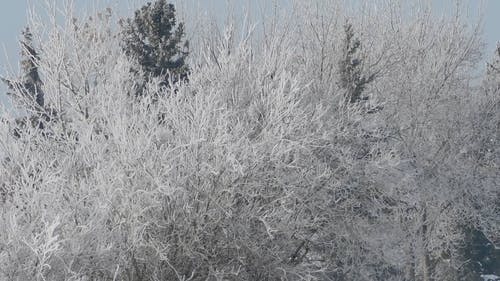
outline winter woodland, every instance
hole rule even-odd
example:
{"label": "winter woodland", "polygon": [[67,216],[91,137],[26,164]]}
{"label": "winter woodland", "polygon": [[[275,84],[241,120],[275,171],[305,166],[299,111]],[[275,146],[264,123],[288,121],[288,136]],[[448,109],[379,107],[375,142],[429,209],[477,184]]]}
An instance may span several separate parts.
{"label": "winter woodland", "polygon": [[[21,74],[3,75],[17,113],[5,106],[0,115],[0,280],[193,280],[310,280],[407,280],[481,280],[480,276],[499,275],[498,262],[500,235],[500,53],[485,54],[480,23],[471,23],[461,1],[443,17],[434,14],[430,1],[362,1],[357,5],[341,0],[292,1],[286,12],[276,5],[274,14],[254,22],[248,17],[228,17],[223,27],[206,15],[187,17],[186,12],[159,0],[127,17],[108,9],[77,18],[70,4],[51,6],[30,17],[22,42]],[[469,249],[479,236],[492,250],[488,263],[474,260]],[[484,70],[483,57],[489,62]]]}

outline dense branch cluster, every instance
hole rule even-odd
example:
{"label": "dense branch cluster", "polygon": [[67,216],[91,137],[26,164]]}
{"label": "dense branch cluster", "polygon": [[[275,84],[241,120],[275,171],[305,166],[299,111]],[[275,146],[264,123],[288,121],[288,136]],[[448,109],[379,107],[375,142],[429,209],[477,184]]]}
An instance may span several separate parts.
{"label": "dense branch cluster", "polygon": [[80,21],[68,12],[66,21],[59,26],[34,23],[23,39],[22,77],[5,79],[18,108],[25,110],[27,115],[17,119],[2,110],[0,128],[0,280],[342,280],[472,280],[482,274],[499,274],[500,216],[500,105],[498,63],[500,51],[491,63],[481,85],[473,83],[481,57],[479,29],[456,14],[438,20],[424,0],[408,6],[397,1],[365,2],[363,8],[345,6],[345,1],[294,1],[286,15],[277,15],[260,25],[229,23],[221,30],[200,15],[193,26],[189,56],[184,46],[184,24],[176,22],[174,6],[161,0],[141,7],[131,19],[118,22],[110,9]]}

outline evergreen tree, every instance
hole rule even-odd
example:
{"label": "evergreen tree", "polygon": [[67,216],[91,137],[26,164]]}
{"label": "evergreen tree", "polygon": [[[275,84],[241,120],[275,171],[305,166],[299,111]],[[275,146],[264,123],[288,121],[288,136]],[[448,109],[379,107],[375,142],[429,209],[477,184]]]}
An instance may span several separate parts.
{"label": "evergreen tree", "polygon": [[169,80],[176,81],[187,78],[188,70],[185,59],[188,54],[188,42],[184,40],[185,33],[183,23],[177,23],[175,15],[175,8],[173,4],[169,4],[164,0],[158,0],[154,4],[148,3],[136,11],[133,19],[128,19],[121,24],[124,30],[123,47],[126,54],[137,59],[138,63],[144,72],[146,82],[154,77],[160,79],[163,85],[168,85]]}
{"label": "evergreen tree", "polygon": [[22,38],[20,42],[21,46],[21,76],[17,79],[8,79],[2,78],[2,81],[10,88],[6,95],[13,97],[15,101],[24,109],[31,113],[29,115],[15,119],[15,125],[13,131],[14,137],[20,137],[22,129],[29,126],[34,128],[45,129],[44,122],[51,120],[45,107],[44,94],[42,87],[43,83],[41,80],[38,70],[39,57],[33,42],[33,34],[27,26],[22,33]]}
{"label": "evergreen tree", "polygon": [[32,97],[40,107],[44,107],[44,96],[43,92],[41,88],[42,82],[39,75],[38,71],[37,62],[39,59],[38,55],[33,45],[33,35],[28,27],[23,32],[23,38],[25,38],[21,41],[22,47],[22,59],[21,64],[23,71],[23,80],[24,86],[28,95]]}
{"label": "evergreen tree", "polygon": [[493,94],[500,90],[500,44],[498,44],[492,62],[487,63],[486,75],[485,84],[485,89],[487,93],[491,93]]}
{"label": "evergreen tree", "polygon": [[42,82],[38,70],[38,65],[37,65],[39,58],[33,43],[33,35],[27,26],[22,33],[23,38],[21,41],[21,69],[22,75],[18,81],[14,80],[2,79],[8,86],[11,92],[6,93],[9,95],[14,96],[28,109],[32,109],[34,108],[38,111],[44,107],[44,94],[42,90]]}
{"label": "evergreen tree", "polygon": [[[479,102],[481,105],[476,117],[478,121],[474,128],[476,137],[475,142],[475,154],[476,160],[482,168],[487,168],[498,167],[500,160],[500,150],[498,145],[500,142],[500,136],[499,132],[500,124],[500,103],[498,97],[500,90],[500,44],[498,44],[493,57],[487,64],[486,73],[483,86],[483,90],[486,95],[481,97]],[[491,274],[500,275],[500,251],[496,245],[500,240],[490,240],[482,230],[475,227],[469,226],[464,228],[465,238],[462,252],[464,259],[471,262],[463,270],[479,276],[481,274]],[[496,210],[496,214],[500,208],[500,197],[497,197],[495,204],[491,206],[491,210]]]}
{"label": "evergreen tree", "polygon": [[465,237],[463,248],[461,249],[464,260],[468,261],[462,270],[462,275],[467,276],[471,275],[474,276],[479,276],[482,274],[491,274],[500,275],[500,250],[496,248],[480,230],[473,227],[464,227]]}
{"label": "evergreen tree", "polygon": [[495,52],[495,56],[492,63],[488,63],[487,66],[487,74],[490,75],[500,75],[500,44],[498,44],[496,49]]}
{"label": "evergreen tree", "polygon": [[352,24],[348,23],[344,26],[345,36],[343,51],[343,56],[339,63],[340,81],[340,86],[346,90],[346,99],[351,103],[356,103],[363,99],[361,95],[367,84],[373,81],[376,75],[372,75],[365,77],[362,72],[362,65],[363,61],[359,54],[361,47],[361,43],[359,39],[355,37]]}

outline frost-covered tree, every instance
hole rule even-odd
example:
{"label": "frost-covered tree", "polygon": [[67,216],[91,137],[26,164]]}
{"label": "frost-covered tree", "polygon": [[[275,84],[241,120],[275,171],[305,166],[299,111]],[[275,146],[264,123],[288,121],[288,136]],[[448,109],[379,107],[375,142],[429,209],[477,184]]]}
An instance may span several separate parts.
{"label": "frost-covered tree", "polygon": [[355,37],[352,24],[346,23],[344,27],[345,31],[345,36],[343,50],[342,48],[343,56],[339,62],[340,80],[340,86],[346,90],[346,100],[351,103],[356,103],[367,97],[362,97],[362,93],[368,83],[372,82],[375,77],[375,73],[367,77],[366,78],[362,68],[363,66],[363,60],[359,55],[361,44],[360,40]]}
{"label": "frost-covered tree", "polygon": [[[481,47],[479,33],[459,12],[437,20],[423,0],[412,6],[389,0],[372,9],[372,0],[349,8],[344,1],[295,1],[289,13],[263,22],[263,30],[230,22],[221,30],[200,16],[193,33],[189,83],[172,80],[168,87],[160,87],[165,76],[157,77],[124,49],[121,33],[110,10],[82,20],[67,12],[64,21],[49,19],[53,24],[32,23],[39,57],[36,65],[43,80],[44,106],[58,113],[46,123],[46,134],[26,125],[17,138],[12,135],[13,118],[3,111],[0,126],[0,230],[0,280],[391,280],[463,280],[464,226],[476,227],[493,243],[498,235],[498,209],[492,208],[498,197],[498,166],[482,152],[486,141],[497,133],[481,114],[493,114],[491,103],[497,98],[470,86]],[[346,102],[346,86],[342,86],[342,73],[355,82],[376,72],[376,78],[365,84],[355,103]],[[139,84],[144,95],[138,99],[134,95]],[[346,69],[339,65],[341,61],[352,63]],[[371,112],[364,110],[383,106],[383,110]]]}
{"label": "frost-covered tree", "polygon": [[33,43],[33,35],[28,27],[22,33],[23,38],[20,42],[21,46],[21,69],[22,75],[20,79],[4,79],[11,91],[7,94],[14,95],[18,94],[14,98],[29,110],[30,109],[43,108],[44,104],[44,95],[41,86],[42,82],[38,72],[38,65],[39,57],[37,52]]}
{"label": "frost-covered tree", "polygon": [[[475,108],[476,109],[473,115],[473,127],[471,128],[472,134],[467,152],[468,156],[475,160],[477,172],[483,180],[487,180],[495,182],[499,180],[497,167],[500,167],[500,136],[499,132],[500,128],[500,68],[500,48],[497,46],[493,58],[487,64],[486,71],[482,87],[474,102]],[[464,242],[463,253],[464,259],[470,261],[464,266],[464,270],[473,274],[491,274],[500,275],[500,251],[497,246],[500,240],[499,231],[498,226],[492,229],[483,227],[481,225],[475,226],[465,225],[464,230],[467,239]],[[500,212],[500,198],[498,190],[491,190],[488,202],[490,207],[484,211],[484,216],[488,216],[497,217]],[[486,234],[482,231],[489,231]]]}
{"label": "frost-covered tree", "polygon": [[489,82],[494,83],[493,81],[498,79],[500,75],[500,43],[496,48],[495,52],[494,57],[492,62],[487,63],[487,79],[488,77]]}
{"label": "frost-covered tree", "polygon": [[43,83],[39,74],[38,65],[40,59],[36,50],[33,40],[33,34],[27,26],[22,33],[22,38],[20,42],[21,48],[21,60],[20,65],[21,69],[21,73],[20,77],[7,79],[2,77],[2,81],[8,86],[9,92],[6,94],[11,97],[14,104],[27,114],[27,116],[17,118],[15,121],[16,124],[13,129],[14,134],[19,137],[20,132],[19,128],[28,127],[44,129],[44,125],[51,117],[54,113],[45,108],[44,95],[42,87]]}

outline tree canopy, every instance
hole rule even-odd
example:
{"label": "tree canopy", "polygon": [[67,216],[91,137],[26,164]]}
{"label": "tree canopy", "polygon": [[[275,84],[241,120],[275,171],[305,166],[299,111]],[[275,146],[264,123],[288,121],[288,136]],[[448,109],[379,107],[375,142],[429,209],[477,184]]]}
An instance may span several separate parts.
{"label": "tree canopy", "polygon": [[259,26],[230,19],[222,26],[201,15],[186,27],[191,44],[188,56],[183,24],[177,22],[174,6],[161,0],[141,6],[132,18],[120,22],[110,9],[82,18],[54,5],[46,10],[67,12],[63,21],[51,12],[46,22],[36,16],[22,40],[21,75],[6,78],[16,105],[27,113],[24,123],[4,110],[0,112],[0,280],[285,280],[298,281],[331,280],[388,281],[475,280],[482,274],[499,275],[496,258],[500,239],[500,164],[498,52],[478,84],[477,77],[482,48],[480,25],[463,18],[459,4],[453,14],[437,18],[428,1],[367,1],[357,6],[341,0],[294,1],[287,14],[264,17]]}

